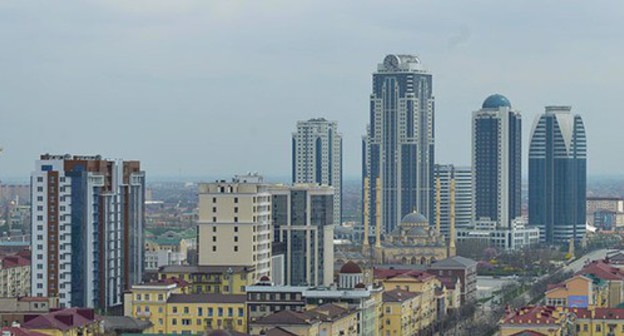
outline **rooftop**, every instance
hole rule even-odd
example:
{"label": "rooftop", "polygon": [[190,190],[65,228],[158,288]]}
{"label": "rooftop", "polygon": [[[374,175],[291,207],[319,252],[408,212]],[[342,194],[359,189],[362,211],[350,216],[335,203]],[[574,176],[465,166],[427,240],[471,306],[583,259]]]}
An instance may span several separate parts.
{"label": "rooftop", "polygon": [[245,304],[247,295],[242,294],[224,294],[208,293],[206,294],[173,294],[168,298],[167,303],[231,303],[238,304],[240,303]]}
{"label": "rooftop", "polygon": [[383,295],[383,302],[403,302],[418,296],[418,294],[399,289],[398,288],[393,290],[384,292]]}
{"label": "rooftop", "polygon": [[509,100],[504,96],[500,94],[495,94],[488,96],[484,101],[482,105],[483,110],[484,109],[497,109],[501,107],[506,107],[511,108],[511,104]]}
{"label": "rooftop", "polygon": [[556,308],[552,306],[527,306],[515,310],[508,313],[503,319],[503,324],[559,324],[559,315],[556,311]]}
{"label": "rooftop", "polygon": [[206,266],[184,265],[167,265],[159,268],[159,273],[225,273],[230,270],[234,273],[248,272],[252,272],[254,270],[253,267],[238,266]]}
{"label": "rooftop", "polygon": [[93,323],[101,319],[95,315],[93,309],[83,308],[68,308],[66,309],[51,310],[50,313],[37,316],[25,316],[23,327],[30,329],[51,329],[65,331],[78,327],[82,327]]}

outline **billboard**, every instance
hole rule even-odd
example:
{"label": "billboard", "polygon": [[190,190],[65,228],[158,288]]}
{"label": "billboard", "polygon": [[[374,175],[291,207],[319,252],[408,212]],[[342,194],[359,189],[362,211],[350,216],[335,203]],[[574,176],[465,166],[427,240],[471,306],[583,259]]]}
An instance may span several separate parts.
{"label": "billboard", "polygon": [[568,299],[568,307],[571,308],[587,308],[588,306],[588,297],[586,296],[569,296]]}

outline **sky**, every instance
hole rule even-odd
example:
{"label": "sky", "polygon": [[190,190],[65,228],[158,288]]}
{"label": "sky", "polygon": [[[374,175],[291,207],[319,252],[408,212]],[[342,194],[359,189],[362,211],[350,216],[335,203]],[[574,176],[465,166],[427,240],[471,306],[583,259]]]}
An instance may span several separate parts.
{"label": "sky", "polygon": [[344,178],[358,178],[361,170],[361,139],[368,121],[372,73],[387,53],[416,54],[434,76],[436,163],[470,164],[471,114],[490,93],[503,93],[523,115],[523,155],[525,163],[532,120],[548,105],[569,105],[584,118],[588,141],[588,175],[620,175],[624,161],[619,149],[624,140],[622,103],[624,83],[624,1],[366,1],[222,1],[156,0],[58,1],[0,0],[0,145],[5,149],[0,158],[0,179],[28,178],[40,153],[100,154],[105,157],[140,160],[149,177],[229,177],[236,173],[252,171],[271,176],[289,177],[291,164],[291,136],[297,121],[321,116],[336,121],[343,136]]}

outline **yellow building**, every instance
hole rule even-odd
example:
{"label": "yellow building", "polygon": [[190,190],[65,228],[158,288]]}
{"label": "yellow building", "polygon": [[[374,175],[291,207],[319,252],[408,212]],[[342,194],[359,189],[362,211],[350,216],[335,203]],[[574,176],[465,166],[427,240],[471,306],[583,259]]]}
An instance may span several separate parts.
{"label": "yellow building", "polygon": [[146,329],[144,333],[200,333],[211,330],[220,329],[226,329],[245,333],[247,326],[245,295],[227,294],[192,294],[184,292],[184,284],[176,283],[170,279],[166,279],[159,282],[133,286],[131,291],[125,294],[124,301],[124,315],[152,322],[152,327]]}
{"label": "yellow building", "polygon": [[37,332],[52,336],[88,336],[101,335],[103,332],[101,321],[95,314],[93,309],[85,308],[68,308],[40,315],[26,321],[23,325],[24,328]]}
{"label": "yellow building", "polygon": [[385,291],[389,291],[395,289],[401,289],[410,292],[419,294],[419,328],[424,329],[433,326],[437,317],[437,300],[436,289],[441,288],[441,282],[434,276],[425,272],[414,270],[376,269],[375,269],[374,274],[375,280],[381,283]]}
{"label": "yellow building", "polygon": [[257,320],[250,325],[250,334],[255,335],[268,335],[275,334],[284,335],[288,333],[301,336],[323,335],[332,336],[354,336],[358,335],[358,329],[359,321],[358,316],[359,310],[351,308],[340,304],[328,303],[303,312],[299,312],[287,310],[276,312],[263,318]]}
{"label": "yellow building", "polygon": [[550,306],[534,306],[532,307],[525,307],[512,312],[508,312],[501,322],[501,336],[505,336],[522,335],[522,331],[527,335],[537,335],[558,336],[565,335],[588,336],[624,336],[624,309],[618,308],[558,308]]}
{"label": "yellow building", "polygon": [[188,283],[189,293],[204,294],[210,293],[223,294],[241,294],[245,293],[245,287],[255,284],[253,267],[231,266],[202,266],[180,265],[169,265],[160,268],[158,274],[159,279],[170,279],[175,278],[184,280]]}
{"label": "yellow building", "polygon": [[561,307],[605,307],[607,303],[607,289],[606,282],[590,275],[585,276],[581,275],[577,275],[559,284],[551,287],[545,293],[547,305]]}
{"label": "yellow building", "polygon": [[604,260],[598,260],[590,263],[581,269],[578,273],[583,275],[592,279],[600,279],[606,283],[607,297],[606,307],[616,307],[624,302],[624,271],[623,271]]}
{"label": "yellow building", "polygon": [[419,295],[415,293],[410,292],[400,289],[394,289],[383,293],[383,303],[381,319],[382,327],[382,331],[381,335],[386,336],[415,335],[420,331],[419,310]]}
{"label": "yellow building", "polygon": [[330,303],[328,304],[324,304],[306,312],[307,315],[314,317],[321,321],[320,330],[320,334],[331,336],[354,336],[358,335],[358,310],[349,308],[345,306],[337,304]]}
{"label": "yellow building", "polygon": [[529,306],[512,311],[508,311],[500,323],[500,336],[533,335],[558,336],[565,335],[564,332],[566,325],[566,315],[552,306]]}

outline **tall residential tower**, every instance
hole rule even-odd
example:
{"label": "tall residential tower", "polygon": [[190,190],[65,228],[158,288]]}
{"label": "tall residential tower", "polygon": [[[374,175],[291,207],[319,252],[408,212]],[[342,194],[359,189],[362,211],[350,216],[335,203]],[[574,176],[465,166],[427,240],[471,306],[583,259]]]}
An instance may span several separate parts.
{"label": "tall residential tower", "polygon": [[473,112],[472,133],[472,144],[474,215],[476,221],[488,221],[494,223],[497,228],[506,229],[511,228],[513,220],[521,216],[521,116],[519,112],[514,110],[506,97],[498,94],[490,95],[484,102],[480,110]]}
{"label": "tall residential tower", "polygon": [[432,75],[425,70],[419,58],[413,55],[387,55],[372,77],[372,92],[370,98],[370,119],[366,135],[363,140],[363,172],[364,218],[365,232],[372,237],[377,227],[383,232],[391,232],[404,216],[415,211],[425,214],[431,226],[433,222],[434,203],[433,196],[434,136],[434,102],[432,82]]}
{"label": "tall residential tower", "polygon": [[297,131],[292,134],[292,180],[293,184],[310,183],[332,186],[334,190],[333,211],[333,224],[340,225],[342,221],[342,136],[337,129],[337,123],[333,121],[327,121],[323,117],[306,121],[298,121],[297,126]]}
{"label": "tall residential tower", "polygon": [[547,106],[545,113],[536,118],[532,129],[529,153],[529,224],[539,226],[541,240],[550,244],[566,244],[572,239],[576,241],[581,240],[585,232],[586,210],[586,136],[583,122],[580,115],[570,114],[571,106]]}
{"label": "tall residential tower", "polygon": [[133,285],[141,281],[143,272],[145,176],[138,161],[103,160],[100,156],[47,155],[41,155],[31,176],[32,226],[32,296],[58,297],[61,307],[87,307],[105,310],[123,303],[123,293]]}

